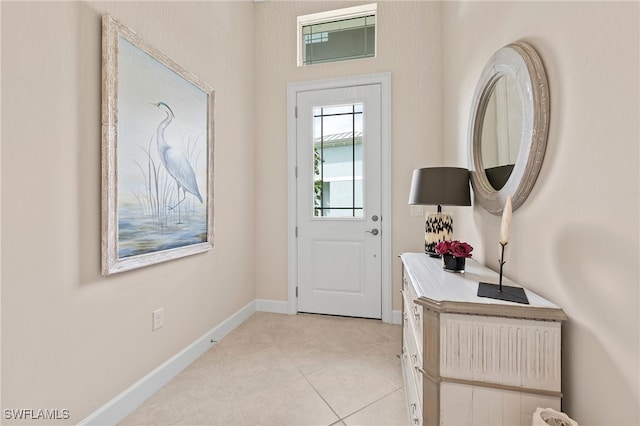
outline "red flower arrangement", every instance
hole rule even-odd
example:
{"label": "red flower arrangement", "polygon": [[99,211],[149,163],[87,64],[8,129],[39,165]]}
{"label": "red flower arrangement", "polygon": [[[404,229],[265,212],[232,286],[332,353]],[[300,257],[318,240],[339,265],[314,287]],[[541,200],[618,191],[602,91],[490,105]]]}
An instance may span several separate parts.
{"label": "red flower arrangement", "polygon": [[456,257],[467,258],[472,257],[473,247],[467,243],[455,240],[453,241],[442,241],[437,244],[435,248],[435,252],[439,254],[444,255],[448,254]]}

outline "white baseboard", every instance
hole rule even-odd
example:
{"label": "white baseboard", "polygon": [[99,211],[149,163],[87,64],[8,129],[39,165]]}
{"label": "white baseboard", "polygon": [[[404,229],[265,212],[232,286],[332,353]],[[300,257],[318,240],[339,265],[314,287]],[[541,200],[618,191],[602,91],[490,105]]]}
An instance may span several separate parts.
{"label": "white baseboard", "polygon": [[288,301],[282,301],[262,299],[256,299],[256,311],[262,312],[266,312],[284,314],[288,314]]}
{"label": "white baseboard", "polygon": [[226,319],[180,352],[148,374],[83,420],[78,424],[83,425],[114,425],[121,421],[138,407],[147,399],[160,389],[211,347],[213,342],[217,342],[247,319],[255,312],[258,301],[254,300],[249,303]]}

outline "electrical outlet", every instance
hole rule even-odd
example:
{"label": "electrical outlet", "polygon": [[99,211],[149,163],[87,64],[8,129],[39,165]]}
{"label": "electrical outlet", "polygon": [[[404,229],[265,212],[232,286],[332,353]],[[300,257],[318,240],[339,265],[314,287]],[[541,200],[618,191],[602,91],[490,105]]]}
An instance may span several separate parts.
{"label": "electrical outlet", "polygon": [[155,331],[164,326],[164,308],[160,308],[158,309],[153,311],[152,314],[152,330]]}
{"label": "electrical outlet", "polygon": [[423,216],[425,215],[424,208],[422,205],[411,205],[411,216]]}

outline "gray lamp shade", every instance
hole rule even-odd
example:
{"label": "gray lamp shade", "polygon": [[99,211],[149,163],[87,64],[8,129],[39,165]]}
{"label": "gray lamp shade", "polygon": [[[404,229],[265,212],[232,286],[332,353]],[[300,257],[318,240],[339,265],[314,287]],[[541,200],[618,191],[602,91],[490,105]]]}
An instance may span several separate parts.
{"label": "gray lamp shade", "polygon": [[469,178],[469,172],[467,168],[449,167],[435,167],[431,168],[414,169],[408,205],[438,205],[471,206]]}

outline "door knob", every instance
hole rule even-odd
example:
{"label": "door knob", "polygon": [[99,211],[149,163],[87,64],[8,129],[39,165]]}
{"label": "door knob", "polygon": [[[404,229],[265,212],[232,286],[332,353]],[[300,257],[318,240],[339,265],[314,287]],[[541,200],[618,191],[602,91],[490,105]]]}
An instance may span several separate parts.
{"label": "door knob", "polygon": [[378,235],[379,231],[378,229],[374,228],[374,229],[366,231],[364,232],[369,233],[370,233],[375,236],[376,235]]}

